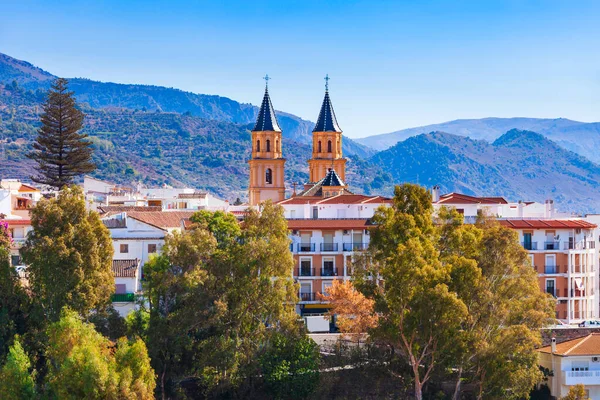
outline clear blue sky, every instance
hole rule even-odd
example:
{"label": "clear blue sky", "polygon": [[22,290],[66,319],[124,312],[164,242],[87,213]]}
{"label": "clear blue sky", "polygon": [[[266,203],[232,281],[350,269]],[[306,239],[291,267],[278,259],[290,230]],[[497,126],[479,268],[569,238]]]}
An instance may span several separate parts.
{"label": "clear blue sky", "polygon": [[163,85],[195,92],[222,95],[242,102],[261,103],[265,72],[271,75],[270,90],[275,108],[315,121],[322,99],[325,73],[331,75],[330,92],[340,125],[349,137],[359,137],[454,119],[493,116],[563,117],[584,121],[600,121],[600,1],[488,1],[307,1],[155,1],[149,0],[61,1],[0,0],[0,52],[31,62],[61,77],[84,77],[104,81]]}

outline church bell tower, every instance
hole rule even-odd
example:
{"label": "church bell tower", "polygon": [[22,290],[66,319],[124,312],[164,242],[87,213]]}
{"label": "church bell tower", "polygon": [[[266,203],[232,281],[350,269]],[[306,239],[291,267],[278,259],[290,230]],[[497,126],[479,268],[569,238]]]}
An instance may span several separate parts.
{"label": "church bell tower", "polygon": [[285,160],[282,156],[282,131],[278,124],[268,91],[268,75],[264,77],[266,84],[265,92],[256,123],[251,133],[252,141],[252,154],[249,163],[250,171],[249,194],[249,201],[250,205],[256,205],[266,200],[279,201],[285,199],[284,168]]}
{"label": "church bell tower", "polygon": [[325,95],[319,115],[315,126],[313,130],[313,144],[312,159],[308,160],[309,168],[309,177],[310,183],[315,183],[326,177],[330,169],[334,169],[338,173],[342,180],[345,180],[345,168],[346,160],[342,154],[342,131],[337,122],[328,91],[328,85],[329,77],[326,75]]}

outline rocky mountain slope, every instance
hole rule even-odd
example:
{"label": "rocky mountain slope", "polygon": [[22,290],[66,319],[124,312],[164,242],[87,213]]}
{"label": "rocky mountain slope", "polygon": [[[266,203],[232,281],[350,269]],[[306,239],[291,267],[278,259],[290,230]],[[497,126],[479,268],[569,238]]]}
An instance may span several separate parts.
{"label": "rocky mountain slope", "polygon": [[596,149],[600,149],[600,122],[586,123],[561,118],[555,119],[521,118],[485,118],[481,119],[474,119],[456,120],[443,123],[407,129],[385,134],[376,135],[356,140],[358,142],[378,150],[384,150],[394,145],[398,142],[419,134],[435,131],[440,131],[467,137],[478,140],[485,140],[491,142],[509,130],[514,129],[533,131],[541,134],[567,149],[575,152],[596,162],[600,162],[600,153]]}
{"label": "rocky mountain slope", "polygon": [[501,196],[514,200],[533,200],[542,201],[551,197],[565,210],[587,212],[600,211],[600,166],[577,154],[561,147],[537,133],[512,129],[491,143],[442,132],[433,132],[409,138],[374,156],[371,161],[391,172],[395,181],[417,181],[425,186],[441,185],[443,192],[461,192],[474,195]]}

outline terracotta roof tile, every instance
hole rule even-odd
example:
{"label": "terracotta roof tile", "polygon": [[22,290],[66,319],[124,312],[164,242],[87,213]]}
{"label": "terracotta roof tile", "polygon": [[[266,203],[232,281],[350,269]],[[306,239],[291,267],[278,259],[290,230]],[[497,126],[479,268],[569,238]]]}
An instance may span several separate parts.
{"label": "terracotta roof tile", "polygon": [[[561,356],[585,356],[600,355],[600,333],[593,333],[586,336],[556,344],[556,351],[554,354]],[[537,350],[544,353],[552,353],[551,346],[545,346]]]}
{"label": "terracotta roof tile", "polygon": [[126,216],[156,227],[165,230],[173,228],[180,228],[183,220],[189,219],[196,211],[172,211],[150,212],[139,212],[135,211],[133,212],[128,212]]}
{"label": "terracotta roof tile", "polygon": [[515,229],[575,229],[579,228],[586,229],[592,229],[597,227],[597,225],[583,220],[567,219],[562,220],[560,219],[502,219],[497,221],[503,226]]}
{"label": "terracotta roof tile", "polygon": [[311,230],[334,229],[338,230],[361,229],[367,229],[373,226],[369,219],[288,219],[288,228],[291,230]]}
{"label": "terracotta roof tile", "polygon": [[132,277],[133,278],[137,276],[138,266],[139,268],[140,260],[138,259],[133,259],[131,260],[113,260],[112,265],[112,270],[115,277],[126,278]]}
{"label": "terracotta roof tile", "polygon": [[509,204],[503,197],[481,197],[471,196],[459,193],[449,193],[441,196],[437,204]]}

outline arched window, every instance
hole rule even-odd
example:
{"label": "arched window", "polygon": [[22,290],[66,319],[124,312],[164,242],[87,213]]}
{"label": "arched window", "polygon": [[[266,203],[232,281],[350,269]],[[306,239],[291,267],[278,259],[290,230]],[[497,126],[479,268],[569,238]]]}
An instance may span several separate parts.
{"label": "arched window", "polygon": [[270,140],[266,140],[266,152],[270,152],[271,151],[270,146]]}
{"label": "arched window", "polygon": [[266,183],[271,184],[272,184],[272,171],[269,167],[268,169],[267,167],[265,176],[266,182]]}
{"label": "arched window", "polygon": [[275,149],[277,152],[280,152],[280,147],[279,142],[280,141],[276,140],[276,144]]}
{"label": "arched window", "polygon": [[330,141],[328,141],[328,153],[331,153],[332,151],[332,142]]}
{"label": "arched window", "polygon": [[257,140],[256,147],[256,151],[259,152],[261,151],[260,146],[260,140]]}
{"label": "arched window", "polygon": [[318,152],[320,153],[322,150],[321,141],[319,141],[318,144]]}

